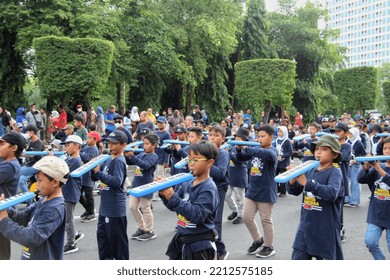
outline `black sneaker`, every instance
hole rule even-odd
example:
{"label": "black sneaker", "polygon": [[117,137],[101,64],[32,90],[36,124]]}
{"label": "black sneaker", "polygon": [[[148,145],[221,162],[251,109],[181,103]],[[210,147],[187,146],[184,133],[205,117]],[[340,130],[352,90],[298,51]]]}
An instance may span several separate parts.
{"label": "black sneaker", "polygon": [[73,253],[78,251],[78,246],[77,248],[76,244],[71,244],[69,243],[64,246],[64,250],[63,254],[65,255],[66,254]]}
{"label": "black sneaker", "polygon": [[252,245],[248,248],[248,254],[252,255],[257,253],[258,249],[261,247],[264,242],[263,237],[261,237],[259,241],[254,241]]}
{"label": "black sneaker", "polygon": [[256,254],[256,257],[260,258],[264,258],[269,257],[275,254],[277,252],[272,248],[274,247],[269,247],[263,246],[261,250]]}
{"label": "black sneaker", "polygon": [[82,224],[83,223],[86,223],[94,221],[97,219],[95,215],[96,214],[90,214],[92,215],[88,215],[81,219]]}
{"label": "black sneaker", "polygon": [[90,214],[86,211],[79,217],[82,219],[85,217],[89,215]]}
{"label": "black sneaker", "polygon": [[136,229],[138,230],[133,234],[131,236],[132,239],[136,239],[140,236],[141,236],[146,232],[140,229]]}
{"label": "black sneaker", "polygon": [[81,232],[80,231],[76,233],[75,238],[75,243],[76,243],[85,237],[85,235]]}
{"label": "black sneaker", "polygon": [[235,224],[241,224],[245,222],[243,221],[242,217],[238,217],[235,219],[234,220],[232,223]]}
{"label": "black sneaker", "polygon": [[137,236],[137,240],[142,241],[146,241],[151,240],[156,238],[158,236],[153,232],[145,232],[145,233],[138,237]]}
{"label": "black sneaker", "polygon": [[237,216],[237,212],[232,212],[227,218],[227,220],[231,221],[229,220],[234,220]]}

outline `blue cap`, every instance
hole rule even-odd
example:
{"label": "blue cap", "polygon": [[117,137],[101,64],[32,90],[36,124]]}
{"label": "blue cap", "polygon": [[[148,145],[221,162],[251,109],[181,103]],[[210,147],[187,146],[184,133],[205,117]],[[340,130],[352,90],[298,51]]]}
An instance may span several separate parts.
{"label": "blue cap", "polygon": [[167,121],[167,119],[165,117],[161,116],[159,118],[158,116],[157,122],[166,123]]}

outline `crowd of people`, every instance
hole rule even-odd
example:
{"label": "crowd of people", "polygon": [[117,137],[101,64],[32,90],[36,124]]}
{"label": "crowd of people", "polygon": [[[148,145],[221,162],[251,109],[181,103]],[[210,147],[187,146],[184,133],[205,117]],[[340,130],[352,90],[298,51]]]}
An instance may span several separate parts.
{"label": "crowd of people", "polygon": [[[367,222],[366,245],[375,259],[385,259],[378,242],[385,229],[390,252],[390,157],[381,164],[377,161],[363,164],[355,158],[369,155],[390,156],[390,138],[376,135],[388,131],[388,119],[362,118],[359,112],[353,117],[345,113],[339,118],[318,115],[317,121],[304,126],[303,117],[298,111],[291,119],[287,112],[276,114],[265,124],[263,113],[260,120],[255,121],[250,108],[240,112],[226,111],[226,117],[219,122],[212,122],[207,112],[196,105],[188,115],[183,116],[181,111],[171,109],[155,114],[152,108],[139,112],[135,106],[122,115],[116,112],[116,107],[112,104],[105,112],[102,107],[85,111],[82,105],[77,105],[72,121],[61,105],[47,117],[45,111],[32,104],[29,113],[21,107],[17,110],[15,119],[0,108],[3,127],[0,143],[0,191],[3,199],[16,195],[19,191],[26,192],[35,180],[39,196],[38,201],[28,201],[24,210],[11,209],[0,211],[0,259],[10,259],[10,239],[23,245],[22,259],[62,259],[64,254],[78,252],[77,242],[86,236],[77,229],[73,214],[78,202],[85,210],[80,219],[84,223],[97,221],[97,246],[100,259],[130,259],[128,238],[145,241],[157,238],[157,230],[154,226],[152,200],[161,200],[168,209],[177,213],[177,232],[168,246],[167,255],[171,259],[187,259],[224,260],[229,257],[228,244],[223,238],[223,214],[225,201],[231,213],[226,218],[234,224],[244,224],[253,239],[246,253],[265,259],[275,254],[272,212],[277,201],[287,195],[302,195],[301,217],[293,245],[292,259],[343,259],[341,243],[345,241],[346,231],[343,219],[343,207],[357,208],[360,204],[361,184],[367,184],[372,192]],[[191,180],[142,197],[128,196],[127,188],[137,188],[168,176],[190,172],[194,175]],[[284,183],[276,183],[274,177],[293,168],[291,163],[296,158],[303,162],[318,160],[319,166]],[[101,154],[111,154],[110,158],[80,177],[73,177],[68,175]],[[128,237],[126,212],[129,210],[136,223],[137,230]],[[97,181],[102,203],[96,215],[93,193]],[[23,156],[24,151],[46,151],[50,156]],[[134,176],[128,179],[128,166],[135,166]],[[164,141],[174,139],[181,141],[164,146]],[[233,138],[241,144],[223,145]],[[53,151],[63,151],[64,155],[54,156]],[[188,164],[179,167],[175,165],[183,160]],[[256,222],[257,213],[260,217],[261,229]]]}

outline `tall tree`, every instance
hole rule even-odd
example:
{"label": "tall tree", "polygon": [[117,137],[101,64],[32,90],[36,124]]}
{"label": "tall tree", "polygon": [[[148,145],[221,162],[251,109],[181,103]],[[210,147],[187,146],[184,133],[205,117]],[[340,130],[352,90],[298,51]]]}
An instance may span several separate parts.
{"label": "tall tree", "polygon": [[248,4],[247,14],[245,17],[242,35],[242,40],[240,44],[241,55],[240,60],[244,60],[264,58],[272,58],[278,55],[273,50],[269,45],[268,40],[268,21],[266,15],[266,8],[264,0],[251,0]]}
{"label": "tall tree", "polygon": [[[330,43],[331,39],[338,35],[336,32],[327,28],[319,29],[318,24],[320,20],[326,20],[328,15],[326,11],[315,3],[307,2],[305,6],[294,10],[289,4],[283,13],[278,12],[270,14],[270,39],[275,47],[280,58],[291,59],[297,61],[297,86],[294,96],[293,105],[310,120],[314,119],[319,109],[319,104],[327,104],[326,99],[331,94],[331,88],[332,74],[335,70],[342,62],[344,49],[334,43]],[[328,107],[335,105],[333,101]],[[324,70],[327,74],[325,75],[321,74]],[[287,4],[293,1],[285,1]]]}

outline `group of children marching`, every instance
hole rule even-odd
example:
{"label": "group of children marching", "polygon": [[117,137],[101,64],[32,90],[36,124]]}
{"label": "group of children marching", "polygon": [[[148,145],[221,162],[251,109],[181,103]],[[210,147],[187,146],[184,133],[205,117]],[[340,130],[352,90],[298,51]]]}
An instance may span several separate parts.
{"label": "group of children marching", "polygon": [[[143,152],[136,154],[132,151],[124,152],[129,140],[124,131],[116,130],[106,137],[111,158],[88,172],[85,179],[72,178],[68,174],[93,158],[92,152],[99,154],[94,150],[81,152],[82,141],[73,135],[65,141],[66,151],[70,156],[66,161],[53,156],[44,157],[32,166],[36,173],[37,187],[42,199],[22,210],[11,209],[0,211],[0,259],[10,259],[9,240],[13,240],[23,245],[22,259],[63,259],[64,248],[69,251],[76,250],[77,232],[73,218],[73,211],[83,189],[87,197],[91,195],[89,187],[96,181],[100,181],[101,200],[97,229],[99,259],[130,259],[127,231],[126,204],[127,192],[125,186],[128,165],[136,165],[131,187],[136,188],[154,181],[157,167],[162,164],[162,171],[168,162],[160,158],[171,158],[171,175],[190,171],[194,177],[189,181],[160,191],[159,196],[166,207],[177,214],[177,232],[168,246],[166,254],[171,259],[225,260],[229,254],[222,233],[223,208],[225,200],[232,212],[227,218],[235,224],[245,223],[253,241],[247,252],[261,258],[270,257],[276,253],[273,242],[274,232],[272,212],[278,197],[288,193],[292,195],[303,195],[300,221],[293,244],[292,259],[343,259],[341,243],[344,239],[343,210],[344,203],[354,207],[360,203],[360,183],[367,183],[372,192],[367,220],[366,244],[375,259],[383,259],[384,255],[379,247],[379,241],[382,231],[387,230],[387,240],[390,245],[390,176],[390,161],[362,165],[354,160],[354,156],[366,156],[359,138],[359,132],[340,122],[334,128],[334,135],[315,136],[321,129],[313,123],[309,128],[310,137],[296,143],[304,152],[304,160],[319,160],[320,166],[290,180],[286,185],[275,183],[275,176],[292,168],[290,162],[294,145],[288,138],[288,129],[282,126],[278,128],[264,124],[256,129],[258,146],[249,145],[256,140],[250,138],[249,129],[241,126],[233,136],[242,143],[225,148],[221,146],[226,142],[225,129],[219,125],[211,125],[206,141],[202,130],[198,127],[177,127],[175,133],[179,141],[188,141],[188,145],[173,144],[166,148],[161,148],[164,136],[149,132],[143,134]],[[16,194],[20,168],[17,159],[25,146],[25,140],[18,134],[12,132],[0,138],[0,189],[4,199]],[[130,196],[129,207],[138,228],[130,238],[144,241],[156,239],[151,204],[152,194],[140,198]],[[390,138],[380,138],[378,151],[390,157]],[[95,220],[90,200],[86,205],[84,219]],[[263,230],[262,236],[255,219],[258,212]],[[176,169],[175,163],[185,159],[188,164]],[[93,135],[88,135],[92,140],[97,138]],[[164,150],[158,156],[157,149]],[[91,140],[91,147],[97,145]]]}

